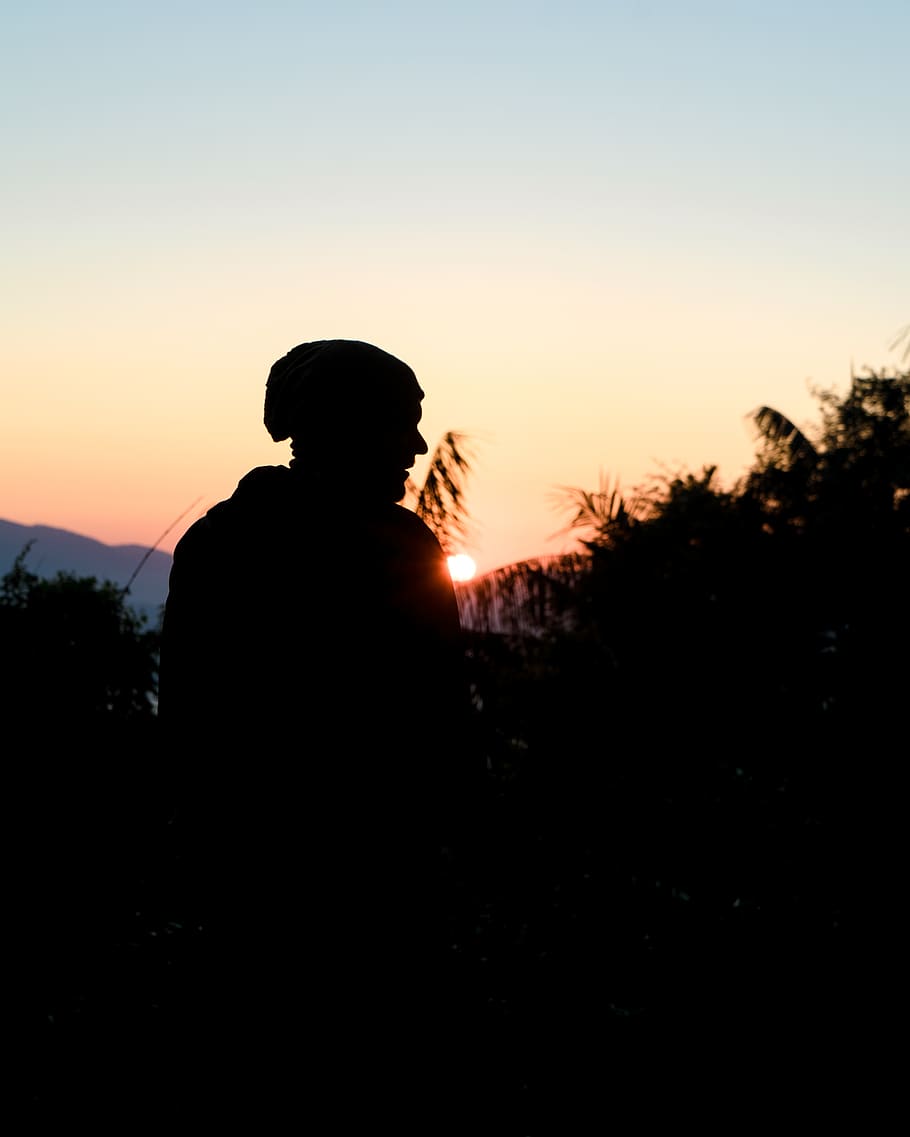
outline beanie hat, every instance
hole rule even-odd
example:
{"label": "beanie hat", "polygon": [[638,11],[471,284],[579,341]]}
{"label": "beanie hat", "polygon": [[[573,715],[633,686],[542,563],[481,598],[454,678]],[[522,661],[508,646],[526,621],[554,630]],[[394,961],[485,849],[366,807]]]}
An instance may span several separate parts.
{"label": "beanie hat", "polygon": [[360,414],[370,414],[390,400],[398,401],[408,397],[421,399],[423,393],[411,368],[396,357],[370,344],[355,340],[333,339],[299,344],[272,365],[267,379],[263,422],[275,442],[287,440],[306,418],[321,416],[342,399],[346,406],[354,406]]}

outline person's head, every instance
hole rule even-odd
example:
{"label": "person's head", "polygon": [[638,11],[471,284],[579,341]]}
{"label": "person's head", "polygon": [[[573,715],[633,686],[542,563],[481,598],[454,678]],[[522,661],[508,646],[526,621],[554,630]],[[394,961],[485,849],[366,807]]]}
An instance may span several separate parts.
{"label": "person's head", "polygon": [[408,473],[418,455],[427,453],[428,448],[418,428],[424,394],[412,369],[394,356],[363,341],[335,339],[300,344],[272,365],[266,385],[264,424],[274,442],[291,440],[294,467],[334,482],[354,484],[371,496],[397,502],[403,497]]}

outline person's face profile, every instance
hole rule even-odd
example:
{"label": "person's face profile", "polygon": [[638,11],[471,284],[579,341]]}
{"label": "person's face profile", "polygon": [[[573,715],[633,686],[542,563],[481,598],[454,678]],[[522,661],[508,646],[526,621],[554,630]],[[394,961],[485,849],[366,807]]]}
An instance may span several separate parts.
{"label": "person's face profile", "polygon": [[304,399],[292,388],[298,400],[289,429],[297,466],[322,480],[328,479],[351,493],[362,494],[375,501],[398,502],[405,496],[407,481],[418,456],[428,453],[428,446],[420,430],[424,393],[410,367],[382,355],[377,362],[372,356],[366,366],[331,369],[310,383],[309,397]]}
{"label": "person's face profile", "polygon": [[421,397],[412,396],[387,406],[380,412],[361,418],[354,429],[354,443],[358,452],[358,464],[364,481],[372,487],[386,500],[399,501],[403,498],[408,477],[417,457],[428,453],[428,446],[419,428],[422,416]]}

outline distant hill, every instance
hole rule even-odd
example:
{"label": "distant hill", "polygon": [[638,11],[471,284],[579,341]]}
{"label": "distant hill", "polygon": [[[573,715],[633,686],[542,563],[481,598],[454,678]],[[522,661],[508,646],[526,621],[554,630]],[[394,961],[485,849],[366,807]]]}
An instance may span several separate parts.
{"label": "distant hill", "polygon": [[149,555],[130,587],[127,604],[155,621],[166,598],[172,555],[156,549],[148,554],[148,547],[137,545],[110,546],[96,540],[66,530],[39,525],[27,526],[0,519],[0,577],[9,571],[18,556],[29,542],[33,542],[26,558],[25,568],[44,578],[54,577],[60,571],[69,572],[79,577],[94,577],[100,582],[108,581],[124,589],[144,558]]}

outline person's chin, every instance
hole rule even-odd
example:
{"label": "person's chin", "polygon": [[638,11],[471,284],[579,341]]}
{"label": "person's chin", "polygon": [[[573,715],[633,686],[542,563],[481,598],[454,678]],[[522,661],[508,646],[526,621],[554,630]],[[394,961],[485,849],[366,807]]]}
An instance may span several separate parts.
{"label": "person's chin", "polygon": [[409,472],[405,470],[391,478],[390,476],[389,484],[390,492],[394,493],[393,501],[398,502],[402,500],[405,496]]}
{"label": "person's chin", "polygon": [[406,479],[403,480],[399,477],[390,477],[382,482],[374,483],[372,490],[367,493],[373,500],[397,503],[403,500],[406,495]]}

